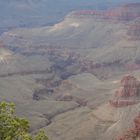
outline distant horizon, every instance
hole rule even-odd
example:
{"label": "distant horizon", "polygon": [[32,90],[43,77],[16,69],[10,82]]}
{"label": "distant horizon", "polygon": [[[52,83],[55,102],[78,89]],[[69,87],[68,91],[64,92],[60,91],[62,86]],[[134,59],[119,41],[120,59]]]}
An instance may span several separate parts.
{"label": "distant horizon", "polygon": [[1,20],[0,27],[0,32],[2,32],[15,27],[32,27],[41,26],[52,25],[59,22],[63,20],[66,15],[70,12],[74,10],[84,10],[82,9],[89,10],[87,9],[102,10],[107,9],[126,4],[131,3],[140,3],[140,1],[138,0],[97,0],[99,1],[93,0],[77,0],[79,1],[71,0],[23,0],[18,1],[16,0],[1,0],[0,3],[0,16]]}

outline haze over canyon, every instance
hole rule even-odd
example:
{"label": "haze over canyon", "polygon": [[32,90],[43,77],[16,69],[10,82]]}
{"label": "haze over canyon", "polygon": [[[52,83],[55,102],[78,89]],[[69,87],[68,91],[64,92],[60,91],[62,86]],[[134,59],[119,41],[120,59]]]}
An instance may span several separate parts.
{"label": "haze over canyon", "polygon": [[17,115],[28,119],[31,123],[30,133],[34,133],[40,129],[44,129],[50,140],[140,140],[140,5],[139,1],[124,0],[114,1],[109,0],[105,1],[101,0],[97,1],[93,0],[81,0],[77,1],[55,0],[24,0],[18,1],[2,0],[0,3],[0,15],[1,19],[0,28],[1,35],[0,36],[0,101],[14,102],[16,105],[16,111]]}

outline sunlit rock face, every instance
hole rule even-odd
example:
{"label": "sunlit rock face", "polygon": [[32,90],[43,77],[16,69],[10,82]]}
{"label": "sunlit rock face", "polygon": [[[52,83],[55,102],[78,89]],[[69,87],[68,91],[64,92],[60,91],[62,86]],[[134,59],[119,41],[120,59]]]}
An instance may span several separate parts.
{"label": "sunlit rock face", "polygon": [[118,139],[119,140],[140,140],[140,115],[138,116],[134,119],[134,128],[130,128],[126,133],[127,134],[123,134],[125,135]]}
{"label": "sunlit rock face", "polygon": [[115,107],[121,107],[137,104],[139,102],[140,90],[140,81],[138,80],[134,77],[130,75],[126,76],[121,80],[120,85],[121,86],[120,89],[117,90],[114,96],[114,98],[110,100],[110,104]]}

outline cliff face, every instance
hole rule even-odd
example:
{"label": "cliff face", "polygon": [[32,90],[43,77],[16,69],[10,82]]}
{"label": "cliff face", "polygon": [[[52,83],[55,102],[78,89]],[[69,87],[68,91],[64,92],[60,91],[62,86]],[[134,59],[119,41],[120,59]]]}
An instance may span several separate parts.
{"label": "cliff face", "polygon": [[140,92],[139,94],[140,82],[134,77],[129,75],[124,77],[123,78],[121,81],[121,86],[120,90],[116,91],[116,95],[114,96],[118,97],[122,97],[126,98],[135,96],[135,97],[139,96]]}
{"label": "cliff face", "polygon": [[110,100],[110,104],[115,107],[122,107],[130,105],[136,104],[140,101],[138,100],[140,93],[140,82],[134,77],[129,75],[127,76],[126,76],[121,80],[120,85],[120,89],[116,91],[114,98]]}
{"label": "cliff face", "polygon": [[127,133],[122,137],[117,140],[139,140],[140,138],[140,115],[138,116],[134,119],[134,126],[135,124],[134,128],[131,129],[127,131]]}
{"label": "cliff face", "polygon": [[78,17],[82,18],[83,17],[93,17],[98,19],[102,19],[112,21],[121,22],[125,22],[134,21],[134,23],[130,23],[128,26],[128,33],[127,31],[128,39],[131,40],[140,40],[140,19],[139,21],[140,13],[140,4],[138,3],[131,3],[133,4],[128,4],[121,7],[116,8],[114,9],[101,11],[100,9],[100,11],[94,10],[82,10],[73,12],[72,15],[73,16],[77,18]]}
{"label": "cliff face", "polygon": [[108,19],[122,21],[128,21],[133,20],[139,17],[140,17],[140,5],[139,3],[135,3],[133,4],[128,4],[121,7],[115,8],[116,9],[102,11],[100,10],[101,11],[97,10],[99,11],[95,10],[82,10],[73,12],[72,15],[75,16],[79,17],[86,16],[94,16],[98,18]]}
{"label": "cliff face", "polygon": [[129,21],[139,17],[140,15],[140,4],[138,3],[136,4],[128,4],[119,8],[114,9],[116,10],[111,10],[108,12],[107,12],[106,16],[112,19],[122,20]]}

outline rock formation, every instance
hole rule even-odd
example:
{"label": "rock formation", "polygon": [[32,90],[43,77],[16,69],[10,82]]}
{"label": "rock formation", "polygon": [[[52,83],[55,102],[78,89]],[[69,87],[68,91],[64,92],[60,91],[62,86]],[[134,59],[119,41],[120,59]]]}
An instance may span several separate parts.
{"label": "rock formation", "polygon": [[139,81],[134,77],[130,75],[126,76],[121,80],[121,85],[120,89],[116,91],[114,98],[110,100],[110,104],[115,107],[121,107],[135,104],[139,102],[140,88],[140,81]]}
{"label": "rock formation", "polygon": [[135,124],[134,128],[131,129],[127,131],[127,133],[122,137],[117,140],[139,140],[140,138],[140,115],[138,116],[134,119],[134,124]]}
{"label": "rock formation", "polygon": [[134,3],[132,4],[128,4],[123,6],[119,8],[113,9],[115,10],[110,10],[109,13],[108,11],[106,15],[111,19],[123,20],[128,21],[132,20],[139,17],[140,15],[140,4],[138,3]]}
{"label": "rock formation", "polygon": [[133,41],[138,40],[140,40],[140,18],[138,18],[135,22],[134,24],[133,22],[133,24],[129,26],[127,34],[128,34],[129,38],[129,40],[135,40]]}
{"label": "rock formation", "polygon": [[136,18],[140,17],[140,4],[138,3],[134,3],[132,4],[128,4],[121,7],[119,7],[115,9],[103,11],[89,10],[84,10],[76,11],[72,13],[72,16],[80,17],[87,16],[93,16],[99,18],[108,19],[120,21],[127,21],[134,20]]}

